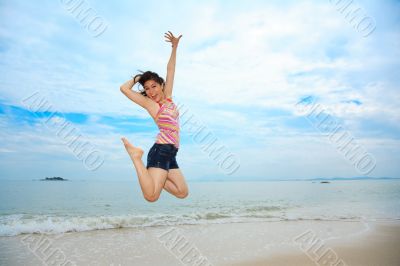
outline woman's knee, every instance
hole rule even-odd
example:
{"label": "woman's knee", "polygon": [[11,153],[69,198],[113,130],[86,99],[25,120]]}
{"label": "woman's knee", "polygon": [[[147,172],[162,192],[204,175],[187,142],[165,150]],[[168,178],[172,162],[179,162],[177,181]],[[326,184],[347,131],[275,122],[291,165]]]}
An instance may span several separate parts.
{"label": "woman's knee", "polygon": [[144,198],[149,202],[155,202],[159,199],[160,195],[161,194],[154,194],[148,195],[150,194],[144,194]]}
{"label": "woman's knee", "polygon": [[182,199],[187,197],[189,193],[187,189],[183,190],[183,191],[178,193],[176,196],[178,198]]}

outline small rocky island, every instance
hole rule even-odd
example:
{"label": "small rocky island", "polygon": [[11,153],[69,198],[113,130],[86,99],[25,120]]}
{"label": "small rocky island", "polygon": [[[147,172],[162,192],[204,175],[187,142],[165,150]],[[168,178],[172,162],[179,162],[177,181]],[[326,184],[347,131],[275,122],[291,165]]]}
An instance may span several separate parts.
{"label": "small rocky island", "polygon": [[44,179],[40,179],[40,181],[68,181],[68,179],[65,179],[61,177],[47,177]]}

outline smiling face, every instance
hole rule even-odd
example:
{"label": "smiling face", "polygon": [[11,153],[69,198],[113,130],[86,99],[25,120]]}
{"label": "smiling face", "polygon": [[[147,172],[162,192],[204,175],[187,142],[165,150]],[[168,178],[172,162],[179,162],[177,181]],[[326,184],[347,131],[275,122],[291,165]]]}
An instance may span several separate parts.
{"label": "smiling face", "polygon": [[160,84],[153,80],[149,80],[144,83],[144,86],[143,86],[147,96],[151,99],[157,102],[157,103],[163,100],[164,98],[163,86],[160,85]]}

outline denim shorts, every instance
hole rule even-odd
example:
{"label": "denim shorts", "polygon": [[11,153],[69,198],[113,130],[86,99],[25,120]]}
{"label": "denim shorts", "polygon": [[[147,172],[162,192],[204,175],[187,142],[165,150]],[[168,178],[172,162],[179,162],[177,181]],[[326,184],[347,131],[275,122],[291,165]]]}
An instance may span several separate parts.
{"label": "denim shorts", "polygon": [[148,153],[147,160],[147,164],[146,168],[152,167],[161,168],[166,170],[179,168],[178,163],[177,165],[176,157],[178,150],[174,145],[175,144],[164,144],[154,143],[154,144],[150,149]]}

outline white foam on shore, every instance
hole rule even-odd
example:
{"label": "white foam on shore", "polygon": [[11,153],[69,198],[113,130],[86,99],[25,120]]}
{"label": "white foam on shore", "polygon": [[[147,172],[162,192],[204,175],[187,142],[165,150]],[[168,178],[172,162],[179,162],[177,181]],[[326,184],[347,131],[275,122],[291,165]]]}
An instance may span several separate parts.
{"label": "white foam on shore", "polygon": [[256,212],[252,215],[248,214],[224,214],[211,212],[199,213],[193,213],[178,215],[130,215],[108,216],[75,216],[71,217],[48,215],[33,215],[19,214],[0,216],[0,236],[12,236],[21,234],[34,233],[55,234],[69,232],[75,232],[110,229],[121,228],[128,228],[149,227],[179,225],[208,224],[229,223],[276,221],[363,221],[366,219],[362,217],[293,217],[295,216],[287,217],[284,213],[269,214],[265,213],[261,214]]}

